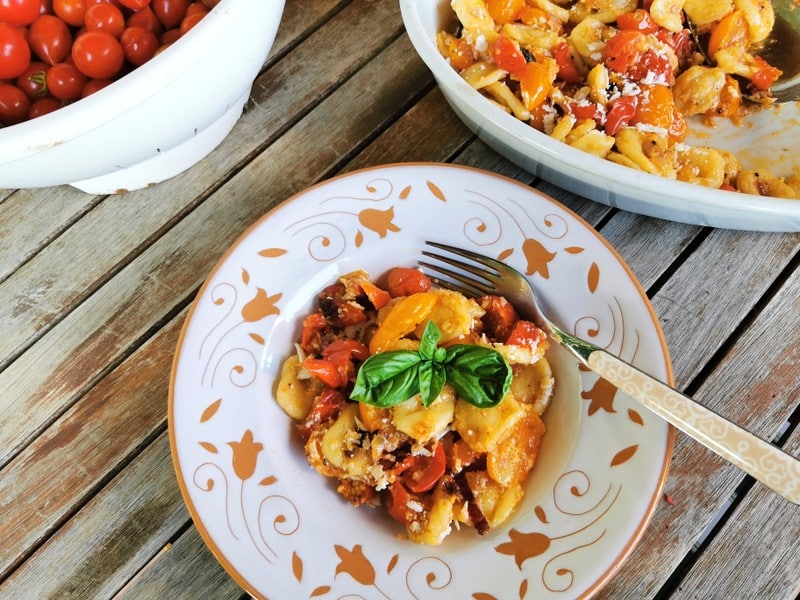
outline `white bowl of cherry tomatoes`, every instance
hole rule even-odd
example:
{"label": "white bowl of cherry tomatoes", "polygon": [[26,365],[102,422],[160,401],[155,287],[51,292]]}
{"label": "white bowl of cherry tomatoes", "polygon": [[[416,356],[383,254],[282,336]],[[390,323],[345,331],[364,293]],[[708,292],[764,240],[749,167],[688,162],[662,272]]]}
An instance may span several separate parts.
{"label": "white bowl of cherry tomatoes", "polygon": [[152,185],[179,174],[205,157],[225,138],[240,117],[251,88],[272,46],[284,7],[283,0],[0,0],[0,188],[31,188],[68,184],[92,194],[119,193]]}

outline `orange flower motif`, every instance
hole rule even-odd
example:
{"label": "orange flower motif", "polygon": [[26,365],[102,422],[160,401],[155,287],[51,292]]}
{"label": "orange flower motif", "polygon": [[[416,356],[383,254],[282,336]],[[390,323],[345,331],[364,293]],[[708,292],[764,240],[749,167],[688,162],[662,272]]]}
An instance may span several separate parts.
{"label": "orange flower motif", "polygon": [[241,441],[237,442],[236,441],[228,442],[233,451],[232,466],[237,477],[244,481],[252,477],[255,471],[258,453],[263,449],[263,444],[253,441],[253,433],[248,428],[243,435]]}
{"label": "orange flower motif", "polygon": [[549,279],[549,271],[548,264],[557,255],[548,251],[541,243],[536,240],[528,238],[524,241],[522,247],[522,251],[527,261],[526,275],[530,276],[537,272],[545,279]]}
{"label": "orange flower motif", "polygon": [[268,296],[265,290],[261,288],[257,288],[256,296],[246,304],[242,309],[241,313],[242,317],[245,322],[254,322],[271,315],[276,315],[280,314],[280,310],[274,304],[282,297],[281,293]]}
{"label": "orange flower motif", "polygon": [[360,212],[358,218],[360,223],[365,227],[375,232],[382,238],[386,237],[389,231],[396,232],[400,231],[399,227],[393,223],[394,213],[393,207],[386,210],[370,209],[365,209]]}
{"label": "orange flower motif", "polygon": [[598,378],[593,387],[588,391],[581,392],[581,398],[591,401],[588,410],[588,416],[592,415],[601,409],[609,413],[615,413],[616,411],[613,405],[617,389],[614,385],[602,378]]}
{"label": "orange flower motif", "polygon": [[347,573],[355,580],[359,583],[365,586],[371,586],[375,584],[375,571],[368,559],[364,556],[361,545],[357,543],[352,550],[348,550],[342,546],[338,545],[334,546],[336,553],[339,557],[340,561],[335,570],[336,575],[343,572]]}
{"label": "orange flower motif", "polygon": [[498,553],[513,556],[519,569],[526,559],[538,556],[547,551],[551,543],[551,539],[547,536],[541,533],[536,532],[528,533],[523,533],[513,528],[509,533],[510,541],[499,545],[495,548]]}

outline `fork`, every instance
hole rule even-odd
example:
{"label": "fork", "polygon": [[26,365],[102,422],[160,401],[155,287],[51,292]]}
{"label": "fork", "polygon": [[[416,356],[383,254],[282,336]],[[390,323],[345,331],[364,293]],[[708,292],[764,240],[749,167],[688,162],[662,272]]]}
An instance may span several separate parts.
{"label": "fork", "polygon": [[568,333],[551,321],[540,308],[535,292],[526,278],[513,268],[499,261],[471,251],[427,240],[427,245],[440,251],[422,250],[423,255],[442,264],[437,264],[421,260],[417,263],[425,270],[431,272],[433,281],[442,287],[461,292],[469,296],[494,295],[502,296],[512,303],[521,317],[532,321],[576,357],[578,361],[673,425],[793,503],[800,504],[800,462],[774,445],[763,440],[662,382],[596,345]]}

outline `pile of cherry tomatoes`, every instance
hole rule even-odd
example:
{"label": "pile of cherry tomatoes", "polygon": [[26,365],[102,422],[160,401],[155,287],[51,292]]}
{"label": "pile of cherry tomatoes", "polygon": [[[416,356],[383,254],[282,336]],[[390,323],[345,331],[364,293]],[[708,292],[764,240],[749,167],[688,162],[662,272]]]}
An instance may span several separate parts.
{"label": "pile of cherry tomatoes", "polygon": [[220,0],[0,0],[0,126],[8,126],[46,114],[97,91],[149,60],[192,28]]}

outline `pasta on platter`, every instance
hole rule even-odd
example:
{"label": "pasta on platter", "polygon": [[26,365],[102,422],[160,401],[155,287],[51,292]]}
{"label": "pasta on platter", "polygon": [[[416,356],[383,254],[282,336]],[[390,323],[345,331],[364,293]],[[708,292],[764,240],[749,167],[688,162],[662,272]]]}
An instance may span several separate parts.
{"label": "pasta on platter", "polygon": [[[458,32],[440,31],[437,37],[438,50],[473,88],[514,116],[558,140],[596,156],[649,173],[709,187],[784,198],[800,198],[800,170],[785,178],[745,169],[733,153],[708,146],[687,145],[687,117],[740,119],[746,112],[774,102],[768,91],[781,72],[753,53],[771,32],[775,19],[770,0],[450,0],[459,22]],[[699,34],[707,36],[706,59],[698,50],[685,22],[690,18]]]}

